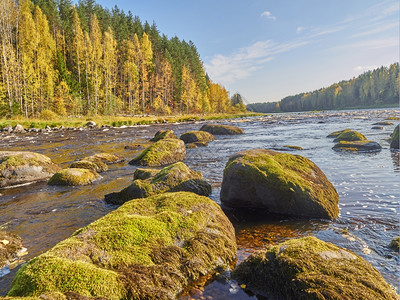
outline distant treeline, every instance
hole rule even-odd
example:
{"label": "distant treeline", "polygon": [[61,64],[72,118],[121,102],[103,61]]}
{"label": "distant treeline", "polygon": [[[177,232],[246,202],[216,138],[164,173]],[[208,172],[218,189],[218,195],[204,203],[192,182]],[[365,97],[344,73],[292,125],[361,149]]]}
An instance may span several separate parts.
{"label": "distant treeline", "polygon": [[247,105],[248,110],[256,112],[288,112],[301,111],[326,110],[350,108],[377,107],[399,104],[399,63],[395,63],[387,67],[381,67],[372,71],[366,72],[351,80],[338,82],[332,85],[327,88],[323,88],[312,92],[304,93],[286,97],[278,102],[257,103]]}
{"label": "distant treeline", "polygon": [[126,13],[116,6],[109,11],[91,0],[79,0],[75,6],[72,0],[0,0],[0,116],[10,116],[40,117],[44,113],[64,116],[71,115],[107,115],[124,114],[128,115],[148,113],[163,114],[180,113],[227,112],[238,110],[232,106],[227,92],[224,87],[211,81],[206,74],[198,52],[194,44],[175,37],[169,38],[159,32],[155,24],[144,23],[130,12]]}

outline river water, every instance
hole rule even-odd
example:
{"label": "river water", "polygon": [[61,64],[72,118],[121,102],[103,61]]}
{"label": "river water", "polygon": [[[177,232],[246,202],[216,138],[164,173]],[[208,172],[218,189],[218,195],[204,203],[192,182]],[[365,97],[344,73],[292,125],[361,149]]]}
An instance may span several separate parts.
{"label": "river water", "polygon": [[[364,110],[277,114],[233,120],[222,120],[217,123],[236,125],[244,129],[246,134],[235,136],[219,136],[206,147],[187,150],[187,157],[184,162],[190,167],[203,173],[204,178],[213,185],[212,199],[218,203],[223,170],[228,158],[238,151],[254,148],[264,148],[287,151],[283,145],[301,146],[304,150],[291,150],[290,153],[302,155],[316,163],[334,185],[339,194],[340,217],[335,221],[286,219],[276,220],[263,220],[258,218],[245,222],[231,215],[236,232],[238,248],[237,257],[239,262],[255,250],[262,249],[267,245],[280,242],[290,238],[312,235],[350,250],[366,259],[398,290],[399,278],[399,255],[388,247],[393,238],[399,236],[399,152],[390,152],[388,139],[398,120],[380,130],[372,129],[374,123],[398,116],[399,112],[395,109]],[[2,135],[0,141],[0,150],[26,150],[44,154],[63,167],[67,167],[71,162],[99,152],[113,153],[126,158],[125,162],[110,166],[108,171],[101,174],[104,178],[92,185],[80,187],[56,187],[41,183],[9,189],[0,190],[0,228],[19,235],[28,251],[25,259],[33,258],[69,236],[76,230],[114,210],[116,206],[106,204],[103,200],[105,194],[121,190],[131,182],[135,167],[126,163],[135,156],[148,144],[148,140],[160,129],[172,129],[178,135],[190,130],[198,130],[204,122],[157,125],[119,128],[64,131],[45,133],[29,133],[12,136]],[[229,280],[229,274],[222,274],[182,296],[181,299],[257,299],[247,294],[233,281]],[[339,153],[331,149],[334,144],[327,136],[331,132],[340,130],[349,128],[362,132],[368,139],[381,143],[382,151],[375,153]],[[16,273],[16,268],[0,279],[0,295],[6,294]]]}

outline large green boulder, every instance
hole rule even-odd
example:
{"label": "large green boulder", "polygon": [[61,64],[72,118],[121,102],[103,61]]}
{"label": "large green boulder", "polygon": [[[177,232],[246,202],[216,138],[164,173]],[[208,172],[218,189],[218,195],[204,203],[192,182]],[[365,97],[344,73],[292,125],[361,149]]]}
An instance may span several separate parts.
{"label": "large green boulder", "polygon": [[183,161],[186,156],[186,150],[183,140],[166,138],[158,141],[153,144],[147,148],[139,155],[129,162],[129,164],[136,165],[148,166],[153,167],[162,166],[174,163],[179,161]]}
{"label": "large green boulder", "polygon": [[231,135],[244,134],[244,130],[238,127],[228,125],[214,124],[204,124],[200,129],[200,131],[205,131],[210,133],[214,135]]}
{"label": "large green boulder", "polygon": [[62,170],[61,170],[52,176],[48,181],[48,185],[74,186],[83,185],[87,185],[92,183],[102,178],[98,173],[89,169],[71,168],[67,168]]}
{"label": "large green boulder", "polygon": [[352,130],[345,130],[337,136],[333,141],[335,142],[346,141],[362,141],[367,140],[365,136],[360,133],[360,132]]}
{"label": "large green boulder", "polygon": [[51,249],[30,261],[18,271],[8,296],[38,296],[47,292],[74,293],[83,297],[101,297],[107,299],[175,299],[189,284],[214,271],[228,267],[236,259],[236,246],[234,228],[219,206],[209,198],[186,192],[167,193],[146,198],[129,201],[114,211],[74,233],[71,237],[57,244]]}
{"label": "large green boulder", "polygon": [[12,151],[0,151],[0,188],[30,183],[47,180],[60,169],[57,165],[52,162],[50,158],[44,155],[32,152]]}
{"label": "large green boulder", "polygon": [[173,130],[161,130],[157,132],[156,132],[155,136],[151,139],[149,140],[152,142],[156,142],[162,139],[169,138],[170,138],[176,139],[177,138]]}
{"label": "large green boulder", "polygon": [[346,129],[342,130],[333,132],[328,135],[326,136],[330,138],[335,138],[339,136],[340,134],[351,131],[351,129]]}
{"label": "large green boulder", "polygon": [[244,208],[255,209],[259,212],[265,212],[266,215],[273,214],[300,216],[304,217],[333,219],[337,217],[339,212],[338,205],[338,194],[323,172],[311,161],[305,157],[263,149],[253,149],[240,152],[230,157],[224,171],[221,192],[221,202],[224,207],[231,208]]}
{"label": "large green boulder", "polygon": [[190,131],[185,133],[180,136],[180,139],[184,141],[185,144],[196,143],[208,143],[215,140],[215,138],[211,133],[204,131]]}
{"label": "large green boulder", "polygon": [[183,163],[182,162],[178,162],[159,170],[155,174],[153,169],[147,171],[140,169],[135,171],[133,183],[119,192],[108,194],[104,197],[106,202],[114,204],[122,204],[127,201],[132,199],[149,197],[149,196],[166,192],[171,192],[184,191],[191,192],[208,197],[211,193],[211,185],[202,179],[203,178],[201,173],[192,170]]}
{"label": "large green boulder", "polygon": [[332,149],[339,152],[353,152],[357,153],[370,152],[377,152],[381,151],[382,148],[379,143],[372,141],[366,140],[362,140],[364,141],[341,141],[333,146]]}
{"label": "large green boulder", "polygon": [[69,168],[89,169],[90,170],[100,173],[108,170],[108,165],[104,163],[100,160],[96,160],[92,161],[88,160],[81,160],[72,163]]}
{"label": "large green boulder", "polygon": [[233,277],[241,284],[245,284],[246,288],[256,294],[273,299],[302,299],[306,300],[313,299],[319,300],[336,299],[364,299],[368,300],[385,299],[398,299],[398,296],[394,290],[384,279],[378,271],[362,258],[347,250],[330,243],[325,242],[310,236],[305,238],[289,240],[277,245],[269,246],[264,250],[255,252],[250,256],[234,270]]}
{"label": "large green boulder", "polygon": [[390,148],[393,149],[399,149],[399,125],[397,125],[394,130],[392,134],[391,139]]}

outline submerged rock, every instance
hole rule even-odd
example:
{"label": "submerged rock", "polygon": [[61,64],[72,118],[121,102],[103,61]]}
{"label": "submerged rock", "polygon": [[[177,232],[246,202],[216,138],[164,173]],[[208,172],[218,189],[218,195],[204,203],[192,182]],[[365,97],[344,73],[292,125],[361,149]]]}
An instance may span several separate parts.
{"label": "submerged rock", "polygon": [[382,147],[376,142],[365,140],[363,141],[341,141],[338,143],[334,145],[333,150],[338,151],[359,152],[377,152],[381,151]]}
{"label": "submerged rock", "polygon": [[258,251],[252,254],[234,270],[233,277],[243,284],[251,291],[256,294],[275,299],[368,299],[372,300],[379,299],[398,299],[398,296],[394,290],[384,279],[378,271],[362,258],[347,250],[330,243],[324,242],[314,237],[309,236],[304,238],[290,240],[277,245],[269,246],[263,251]]}
{"label": "submerged rock", "polygon": [[99,161],[108,165],[123,162],[124,160],[124,159],[116,155],[108,153],[97,153],[95,154],[84,158],[83,161],[90,161],[95,163]]}
{"label": "submerged rock", "polygon": [[44,155],[32,152],[12,151],[0,151],[0,188],[47,180],[49,178],[60,169],[57,165],[52,162],[50,158]]}
{"label": "submerged rock", "polygon": [[173,130],[159,130],[152,139],[149,140],[152,142],[156,142],[162,139],[168,138],[177,139],[177,138]]}
{"label": "submerged rock", "polygon": [[399,125],[397,125],[394,130],[392,134],[391,139],[390,148],[393,149],[399,149]]}
{"label": "submerged rock", "polygon": [[354,130],[346,130],[341,133],[333,140],[334,142],[347,141],[363,141],[367,140],[365,136],[361,134],[361,133]]}
{"label": "submerged rock", "polygon": [[180,136],[180,139],[184,141],[185,144],[196,143],[205,143],[207,146],[207,143],[215,140],[215,137],[210,133],[206,131],[190,131],[185,133]]}
{"label": "submerged rock", "polygon": [[384,130],[384,127],[382,126],[374,126],[370,129],[379,130]]}
{"label": "submerged rock", "polygon": [[72,186],[83,185],[87,185],[92,183],[97,180],[101,179],[102,177],[94,171],[89,169],[75,168],[68,168],[60,171],[55,174],[49,179],[48,184],[51,185],[65,185]]}
{"label": "submerged rock", "polygon": [[15,235],[2,230],[0,230],[0,277],[8,273],[10,268],[9,266],[18,262],[21,256],[27,254],[26,248],[23,247],[21,238]]}
{"label": "submerged rock", "polygon": [[121,204],[132,199],[149,197],[149,196],[166,192],[172,192],[183,191],[192,192],[200,195],[209,196],[211,193],[211,185],[204,181],[201,173],[194,171],[189,168],[182,162],[178,162],[159,170],[150,169],[147,173],[145,169],[139,169],[135,171],[133,183],[121,191],[116,193],[107,194],[105,197],[106,202],[114,204]]}
{"label": "submerged rock", "polygon": [[253,149],[240,152],[230,157],[224,171],[221,192],[221,204],[227,208],[241,208],[255,209],[259,212],[263,211],[267,214],[274,214],[333,219],[337,217],[339,212],[338,205],[338,194],[323,172],[311,161],[302,156],[262,149]]}
{"label": "submerged rock", "polygon": [[399,252],[399,243],[400,237],[397,237],[393,239],[389,245],[389,247],[395,251]]}
{"label": "submerged rock", "polygon": [[156,142],[152,145],[147,148],[139,155],[129,162],[129,164],[134,165],[138,165],[154,167],[166,165],[174,163],[180,161],[184,160],[186,156],[186,149],[183,141],[178,139],[174,139],[166,138],[167,139],[162,139]]}
{"label": "submerged rock", "polygon": [[200,131],[205,131],[210,133],[214,135],[229,135],[244,134],[244,130],[238,127],[228,125],[214,124],[204,124],[200,129]]}
{"label": "submerged rock", "polygon": [[393,125],[393,123],[386,121],[380,121],[382,122],[378,122],[371,124],[374,125],[382,125],[386,126],[389,125]]}
{"label": "submerged rock", "polygon": [[46,252],[30,261],[18,271],[8,296],[38,296],[47,291],[66,293],[71,292],[78,295],[111,299],[175,299],[188,284],[217,269],[224,268],[231,264],[236,257],[236,246],[234,228],[217,204],[209,198],[185,192],[167,193],[142,199],[129,201],[114,211],[74,233],[71,237],[59,243]]}

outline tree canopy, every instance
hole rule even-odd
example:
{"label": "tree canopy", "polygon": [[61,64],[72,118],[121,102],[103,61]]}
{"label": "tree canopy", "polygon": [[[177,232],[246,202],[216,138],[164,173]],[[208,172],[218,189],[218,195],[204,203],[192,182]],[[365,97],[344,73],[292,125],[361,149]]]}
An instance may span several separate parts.
{"label": "tree canopy", "polygon": [[119,114],[128,115],[153,113],[158,114],[183,113],[226,112],[237,110],[230,102],[228,92],[220,85],[211,81],[205,73],[203,65],[196,47],[191,41],[187,42],[176,37],[169,38],[159,32],[155,23],[144,22],[130,12],[126,13],[116,6],[109,11],[91,0],[81,0],[74,6],[72,0],[1,0],[0,5],[0,116],[9,116],[22,115],[26,117],[39,117],[43,111],[51,111],[60,115],[112,115]]}

